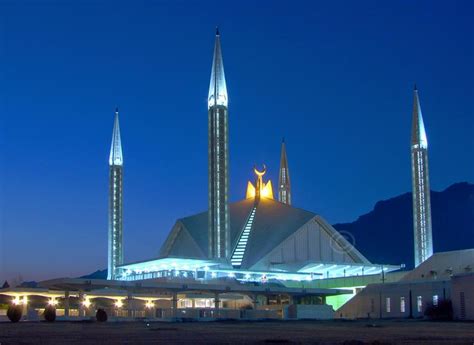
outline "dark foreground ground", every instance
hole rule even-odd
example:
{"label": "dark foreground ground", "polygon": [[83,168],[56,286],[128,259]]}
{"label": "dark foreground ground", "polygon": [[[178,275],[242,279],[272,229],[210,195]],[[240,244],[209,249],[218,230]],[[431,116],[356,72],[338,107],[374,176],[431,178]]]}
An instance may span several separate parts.
{"label": "dark foreground ground", "polygon": [[411,321],[339,321],[241,322],[178,323],[162,323],[128,322],[114,323],[62,322],[48,323],[42,322],[30,323],[26,322],[14,324],[8,323],[0,323],[0,345],[25,344],[139,344],[266,344],[430,344],[474,344],[474,323]]}

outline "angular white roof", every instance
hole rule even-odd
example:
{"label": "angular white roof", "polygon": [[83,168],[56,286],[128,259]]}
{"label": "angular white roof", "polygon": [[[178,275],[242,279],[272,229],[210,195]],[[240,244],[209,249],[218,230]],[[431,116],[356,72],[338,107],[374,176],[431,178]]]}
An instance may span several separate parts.
{"label": "angular white roof", "polygon": [[[319,216],[311,212],[284,204],[272,199],[262,198],[257,207],[252,227],[240,269],[265,269],[275,255],[279,253],[280,247],[285,246],[303,231],[313,231],[312,238],[319,237],[314,242],[308,244],[308,253],[305,258],[300,260],[286,257],[282,262],[289,267],[293,266],[297,270],[322,260],[336,264],[355,264],[370,265],[370,262],[330,225]],[[197,259],[207,259],[208,251],[208,213],[204,212],[196,215],[179,219],[176,223],[160,251],[160,257],[185,257]],[[249,198],[229,205],[230,219],[231,246],[232,250],[236,247],[250,212],[254,206],[254,198]],[[271,263],[275,268],[279,263]]]}

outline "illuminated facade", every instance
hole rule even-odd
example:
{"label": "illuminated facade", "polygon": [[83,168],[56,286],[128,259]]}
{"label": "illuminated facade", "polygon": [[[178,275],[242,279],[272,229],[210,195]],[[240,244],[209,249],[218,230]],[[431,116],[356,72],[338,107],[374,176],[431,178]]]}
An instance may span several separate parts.
{"label": "illuminated facade", "polygon": [[109,180],[109,203],[108,236],[108,279],[113,280],[117,278],[117,266],[123,264],[123,176],[123,158],[120,131],[118,110],[116,108],[110,155],[109,158],[110,173]]}
{"label": "illuminated facade", "polygon": [[432,226],[431,219],[430,190],[429,181],[428,158],[428,144],[418,96],[418,91],[415,85],[414,94],[414,98],[412,126],[411,151],[412,179],[413,211],[414,247],[415,261],[415,268],[419,265],[433,254]]}
{"label": "illuminated facade", "polygon": [[208,169],[209,197],[208,247],[209,245],[208,254],[210,258],[227,260],[230,255],[230,244],[229,229],[230,225],[228,205],[229,175],[228,164],[229,166],[228,141],[228,98],[220,42],[220,35],[218,30],[216,30],[214,53],[208,99]]}
{"label": "illuminated facade", "polygon": [[282,203],[289,205],[291,205],[291,185],[287,158],[285,142],[283,138],[281,149],[281,156],[279,174],[278,196],[278,200]]}

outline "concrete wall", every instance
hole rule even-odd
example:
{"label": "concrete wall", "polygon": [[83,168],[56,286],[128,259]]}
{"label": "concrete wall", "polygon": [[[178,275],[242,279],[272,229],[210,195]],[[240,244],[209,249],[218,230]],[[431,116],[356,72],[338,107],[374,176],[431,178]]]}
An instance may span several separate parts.
{"label": "concrete wall", "polygon": [[307,319],[328,320],[334,318],[334,311],[331,306],[327,305],[289,305],[284,307],[283,312],[283,319]]}
{"label": "concrete wall", "polygon": [[[397,283],[377,284],[369,285],[357,295],[336,311],[336,317],[349,318],[407,318],[409,317],[420,318],[424,316],[424,312],[428,304],[433,303],[433,296],[438,296],[438,301],[451,298],[451,286],[450,281],[426,281],[428,282],[406,283]],[[420,301],[420,307],[418,307],[418,301]]]}
{"label": "concrete wall", "polygon": [[461,320],[474,320],[474,274],[468,274],[464,275],[454,276],[452,279],[452,297],[451,297],[453,305],[454,318]]}

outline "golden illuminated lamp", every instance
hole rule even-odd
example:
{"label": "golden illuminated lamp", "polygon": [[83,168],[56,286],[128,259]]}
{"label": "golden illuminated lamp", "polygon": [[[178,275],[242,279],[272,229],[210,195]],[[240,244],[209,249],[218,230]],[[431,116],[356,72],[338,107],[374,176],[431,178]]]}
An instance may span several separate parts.
{"label": "golden illuminated lamp", "polygon": [[[274,199],[272,183],[270,179],[267,183],[263,183],[263,177],[266,173],[267,170],[265,164],[263,170],[264,171],[259,171],[255,166],[254,168],[254,172],[257,176],[257,186],[259,183],[260,187],[260,197],[263,197],[269,199]],[[248,181],[246,194],[246,198],[255,198],[256,196],[256,188],[252,182]]]}

